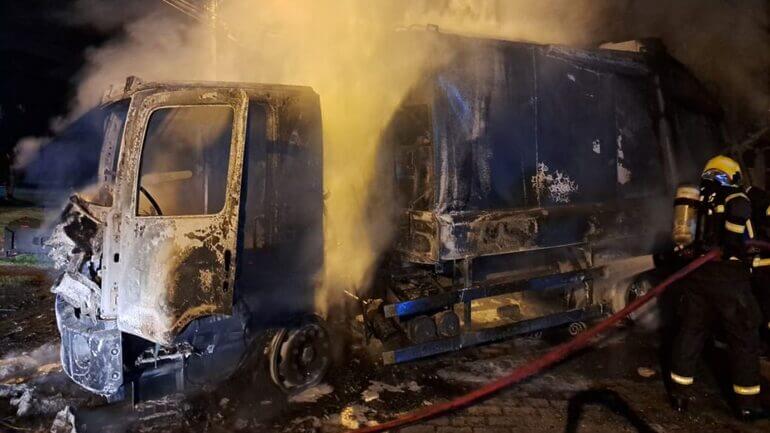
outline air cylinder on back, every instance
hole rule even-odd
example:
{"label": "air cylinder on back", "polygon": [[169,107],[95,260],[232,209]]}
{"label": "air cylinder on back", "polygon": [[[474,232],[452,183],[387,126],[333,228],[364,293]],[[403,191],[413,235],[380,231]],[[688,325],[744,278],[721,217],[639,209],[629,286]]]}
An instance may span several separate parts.
{"label": "air cylinder on back", "polygon": [[674,204],[674,212],[672,236],[674,243],[680,247],[685,247],[691,245],[695,239],[697,226],[697,219],[698,207],[700,200],[700,194],[699,189],[691,185],[684,185],[677,188]]}

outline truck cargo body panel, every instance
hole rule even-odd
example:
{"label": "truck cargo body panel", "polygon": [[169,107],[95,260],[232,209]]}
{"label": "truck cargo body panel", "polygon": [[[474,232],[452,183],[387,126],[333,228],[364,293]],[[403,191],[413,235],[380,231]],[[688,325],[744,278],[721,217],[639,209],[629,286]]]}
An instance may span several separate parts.
{"label": "truck cargo body panel", "polygon": [[[653,63],[645,54],[591,50],[581,50],[531,44],[448,37],[456,52],[451,62],[441,66],[418,85],[393,119],[387,141],[396,165],[396,188],[403,211],[400,215],[396,249],[410,262],[428,264],[488,255],[503,254],[631,236],[652,239],[668,230],[670,185],[686,179],[671,179],[664,167],[684,165],[684,176],[692,176],[689,167],[698,164],[719,139],[713,118],[680,102],[682,95],[667,96],[668,107],[658,104],[658,70],[670,65]],[[660,126],[663,120],[672,125],[679,141],[674,161],[669,161],[663,147]],[[705,149],[699,152],[689,139],[695,135]]]}

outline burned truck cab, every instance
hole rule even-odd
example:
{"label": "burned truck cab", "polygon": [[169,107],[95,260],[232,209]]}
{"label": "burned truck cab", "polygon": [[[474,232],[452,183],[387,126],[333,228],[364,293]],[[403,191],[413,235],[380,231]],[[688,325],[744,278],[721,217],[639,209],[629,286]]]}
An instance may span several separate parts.
{"label": "burned truck cab", "polygon": [[[313,317],[316,279],[323,265],[321,120],[318,95],[306,87],[220,83],[144,83],[131,77],[121,91],[108,95],[102,109],[117,111],[115,116],[106,116],[98,185],[91,192],[73,196],[52,241],[53,254],[65,272],[55,285],[57,321],[62,338],[62,367],[71,378],[89,390],[108,396],[117,396],[129,385],[141,385],[148,375],[167,376],[168,386],[177,390],[229,376],[266,331],[275,337],[271,369],[276,383],[289,389],[304,386],[321,376],[330,363],[323,350],[327,336],[321,322]],[[312,357],[299,364],[309,371],[296,371],[297,361],[280,355],[287,343]],[[293,340],[297,332],[305,336],[302,345]]]}

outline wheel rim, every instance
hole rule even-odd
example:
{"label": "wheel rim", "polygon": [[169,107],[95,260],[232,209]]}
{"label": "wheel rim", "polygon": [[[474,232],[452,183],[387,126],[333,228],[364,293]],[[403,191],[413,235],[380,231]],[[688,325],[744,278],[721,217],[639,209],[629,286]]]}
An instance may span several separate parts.
{"label": "wheel rim", "polygon": [[290,393],[298,392],[318,384],[323,379],[331,364],[331,355],[328,331],[319,322],[311,322],[294,329],[281,329],[274,337],[270,347],[270,371],[273,382],[285,392]]}

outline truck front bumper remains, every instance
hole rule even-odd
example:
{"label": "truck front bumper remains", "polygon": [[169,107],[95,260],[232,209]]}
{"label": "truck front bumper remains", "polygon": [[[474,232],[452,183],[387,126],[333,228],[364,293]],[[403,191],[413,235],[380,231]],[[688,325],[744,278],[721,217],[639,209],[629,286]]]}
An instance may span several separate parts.
{"label": "truck front bumper remains", "polygon": [[117,327],[117,322],[113,320],[96,320],[84,315],[80,315],[76,308],[64,300],[61,296],[57,296],[55,307],[58,328],[61,338],[61,350],[60,354],[63,370],[74,381],[89,391],[106,396],[110,396],[118,392],[123,382],[122,353],[121,333]]}

